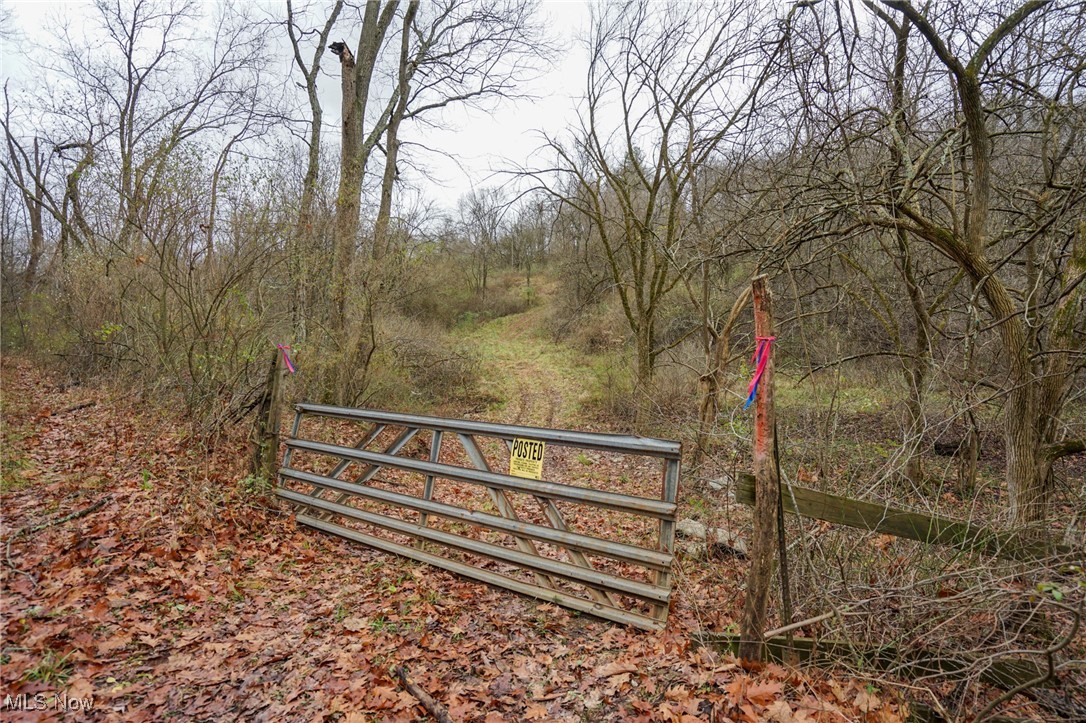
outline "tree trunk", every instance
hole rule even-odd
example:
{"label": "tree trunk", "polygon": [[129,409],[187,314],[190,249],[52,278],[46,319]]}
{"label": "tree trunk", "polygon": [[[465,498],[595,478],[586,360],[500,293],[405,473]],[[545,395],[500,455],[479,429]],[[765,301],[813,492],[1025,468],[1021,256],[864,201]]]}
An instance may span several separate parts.
{"label": "tree trunk", "polygon": [[[36,194],[31,196],[24,193],[31,229],[28,251],[28,262],[24,277],[25,283],[28,289],[33,285],[37,275],[37,271],[44,248],[43,215],[43,203],[41,198],[42,188],[36,188]],[[43,160],[39,152],[39,143],[36,137],[33,142],[33,160],[34,168],[30,169],[36,186],[43,182]]]}
{"label": "tree trunk", "polygon": [[[923,405],[927,372],[931,362],[928,311],[924,302],[922,290],[915,276],[908,235],[904,228],[898,227],[895,232],[897,251],[897,263],[907,290],[915,325],[913,353],[905,366],[904,373],[907,389],[904,451],[906,460],[904,466],[905,476],[915,488],[923,482],[921,446],[924,430]],[[909,36],[912,25],[908,18],[903,18],[900,24],[893,23],[888,16],[882,15],[895,34],[895,54],[891,90],[894,139],[891,145],[891,157],[894,165],[893,194],[896,199],[903,199],[905,182],[905,160],[908,150],[909,124],[905,95],[906,68]]]}
{"label": "tree trunk", "polygon": [[734,303],[728,318],[722,328],[716,331],[706,359],[707,370],[699,381],[701,397],[699,407],[699,421],[693,462],[695,467],[701,464],[709,453],[711,433],[715,425],[721,402],[721,394],[725,386],[725,368],[730,352],[730,335],[743,309],[749,301],[751,292],[748,286],[740,295]]}
{"label": "tree trunk", "polygon": [[224,171],[233,145],[238,140],[238,136],[234,136],[225,146],[221,152],[213,170],[209,193],[210,199],[210,205],[206,227],[205,236],[207,259],[211,260],[214,256],[214,236],[218,204],[218,191],[222,172]]}
{"label": "tree trunk", "polygon": [[959,451],[959,493],[970,498],[975,493],[977,469],[979,457],[979,432],[975,414],[972,409],[973,399],[966,402],[969,406],[966,411],[969,427],[967,431],[965,443]]}
{"label": "tree trunk", "polygon": [[305,255],[313,239],[313,211],[320,174],[320,157],[323,111],[317,89],[317,78],[330,33],[343,6],[342,0],[336,1],[319,36],[311,64],[307,66],[302,57],[298,37],[295,33],[294,17],[291,0],[287,0],[287,27],[295,60],[305,79],[305,86],[311,113],[311,122],[306,172],[304,176],[297,221],[288,248],[288,272],[292,291],[291,308],[292,326],[296,338],[303,341],[307,338],[307,325],[309,293],[309,283]]}
{"label": "tree trunk", "polygon": [[79,247],[92,242],[93,234],[84,215],[80,190],[80,179],[94,161],[94,147],[89,141],[85,143],[72,143],[59,146],[54,150],[58,154],[66,150],[83,149],[84,155],[76,164],[72,171],[66,176],[65,189],[62,205],[64,211],[59,244],[62,262],[67,262],[69,248],[73,245]]}
{"label": "tree trunk", "polygon": [[397,165],[399,145],[398,134],[401,122],[406,113],[410,90],[408,68],[411,27],[419,5],[418,0],[412,0],[409,4],[403,20],[398,76],[397,100],[394,111],[389,119],[386,135],[386,161],[382,181],[380,205],[375,225],[372,258],[379,263],[388,249],[388,231],[391,219],[391,207],[394,183],[398,174]]}
{"label": "tree trunk", "polygon": [[903,275],[909,296],[915,327],[913,339],[913,353],[907,361],[904,374],[907,387],[906,412],[906,453],[905,474],[911,484],[918,487],[923,482],[922,457],[922,444],[925,430],[924,409],[924,395],[931,358],[929,320],[922,293],[913,273],[912,263],[905,231],[899,228],[897,235]]}
{"label": "tree trunk", "polygon": [[[311,137],[309,158],[301,196],[298,217],[288,252],[288,273],[292,291],[291,308],[292,327],[296,338],[301,341],[306,340],[309,296],[309,282],[306,260],[306,252],[311,248],[313,236],[313,208],[319,176],[319,145],[314,145]],[[314,114],[313,123],[315,130],[313,135],[319,139],[320,112]]]}
{"label": "tree trunk", "polygon": [[357,242],[363,170],[360,163],[361,119],[354,119],[356,87],[356,64],[353,52],[343,43],[334,43],[331,50],[339,56],[341,67],[342,119],[340,176],[334,225],[334,242],[332,272],[332,329],[340,333],[344,329],[347,284]]}
{"label": "tree trunk", "polygon": [[[314,154],[319,156],[319,148],[314,153],[314,148],[311,144],[309,165],[304,179],[298,217],[288,254],[288,271],[292,292],[291,308],[292,326],[297,339],[304,341],[307,336],[307,324],[309,295],[306,253],[311,248],[313,236],[313,209],[318,173],[319,162],[313,159]],[[314,118],[315,126],[319,119]]]}
{"label": "tree trunk", "polygon": [[1007,476],[1010,507],[1015,523],[1020,526],[1031,526],[1044,522],[1047,516],[1047,498],[1044,479],[1041,475],[1037,433],[1037,422],[1040,412],[1035,402],[1035,382],[1028,379],[1016,384],[1008,396],[1005,411],[1005,444],[1007,460]]}
{"label": "tree trunk", "polygon": [[642,316],[636,329],[636,372],[639,385],[646,390],[651,386],[654,374],[654,361],[653,352],[654,340],[653,328],[651,320]]}
{"label": "tree trunk", "polygon": [[384,8],[375,0],[366,3],[358,46],[357,58],[344,43],[333,43],[330,50],[339,57],[341,65],[342,129],[341,168],[334,229],[334,241],[332,295],[333,302],[332,319],[333,330],[341,335],[345,329],[347,292],[358,236],[361,197],[364,175],[372,143],[363,141],[363,128],[372,79],[381,45],[393,18],[398,2],[394,0],[385,3]]}

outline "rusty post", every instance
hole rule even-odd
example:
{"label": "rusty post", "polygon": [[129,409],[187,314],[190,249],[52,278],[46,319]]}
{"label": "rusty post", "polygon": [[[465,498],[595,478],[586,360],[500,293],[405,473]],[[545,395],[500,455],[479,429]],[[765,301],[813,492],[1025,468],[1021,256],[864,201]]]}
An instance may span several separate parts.
{"label": "rusty post", "polygon": [[[779,493],[779,481],[775,463],[774,362],[772,352],[767,348],[768,359],[757,390],[755,400],[753,458],[756,483],[753,516],[754,525],[750,556],[751,563],[741,627],[740,658],[760,661],[763,656],[763,640],[769,591],[772,579],[777,527],[777,509]],[[771,297],[767,276],[761,275],[753,279],[752,286],[756,337],[765,338],[774,336]]]}

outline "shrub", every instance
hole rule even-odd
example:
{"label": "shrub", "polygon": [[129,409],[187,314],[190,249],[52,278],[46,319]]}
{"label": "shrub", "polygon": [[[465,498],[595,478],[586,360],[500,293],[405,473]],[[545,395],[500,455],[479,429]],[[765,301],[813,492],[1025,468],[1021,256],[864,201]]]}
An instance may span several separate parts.
{"label": "shrub", "polygon": [[318,373],[318,390],[326,396],[340,397],[349,405],[372,406],[409,411],[428,411],[438,403],[475,398],[478,388],[478,360],[471,351],[436,324],[390,312],[378,321],[377,347],[365,367],[358,366],[349,381],[350,389],[346,398],[342,396],[342,390],[332,388],[337,377],[334,370],[326,367]]}
{"label": "shrub", "polygon": [[612,352],[629,346],[630,336],[628,323],[620,307],[616,304],[610,305],[598,305],[585,310],[573,319],[561,319],[557,310],[552,318],[552,325],[557,338],[566,337],[571,344],[579,350],[587,354],[599,354]]}
{"label": "shrub", "polygon": [[493,275],[485,293],[474,293],[465,284],[457,283],[460,278],[458,266],[454,259],[445,259],[417,268],[418,286],[414,291],[404,296],[397,308],[401,314],[437,324],[447,329],[460,325],[467,326],[526,311],[539,303],[534,288],[527,286],[521,273],[511,271]]}

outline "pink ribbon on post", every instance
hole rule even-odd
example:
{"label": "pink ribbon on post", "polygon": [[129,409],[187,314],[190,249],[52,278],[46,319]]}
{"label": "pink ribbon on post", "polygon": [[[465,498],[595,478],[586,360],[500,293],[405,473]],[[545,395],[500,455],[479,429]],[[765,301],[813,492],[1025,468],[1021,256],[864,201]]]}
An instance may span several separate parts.
{"label": "pink ribbon on post", "polygon": [[283,358],[289,373],[294,374],[296,370],[289,356],[290,345],[277,344],[277,348],[282,352]]}
{"label": "pink ribbon on post", "polygon": [[756,337],[757,344],[755,352],[752,358],[752,363],[756,363],[756,369],[748,389],[748,397],[744,405],[744,409],[749,408],[756,395],[758,386],[767,364],[773,343],[777,337]]}

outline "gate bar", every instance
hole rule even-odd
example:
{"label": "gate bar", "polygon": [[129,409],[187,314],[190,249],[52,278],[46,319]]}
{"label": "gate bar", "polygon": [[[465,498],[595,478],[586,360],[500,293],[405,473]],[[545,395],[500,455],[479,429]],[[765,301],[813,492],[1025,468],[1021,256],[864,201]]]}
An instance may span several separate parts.
{"label": "gate bar", "polygon": [[474,434],[511,439],[515,437],[525,437],[566,446],[598,450],[632,453],[677,459],[681,456],[681,443],[631,435],[619,435],[490,423],[467,420],[451,420],[430,416],[403,414],[374,410],[364,410],[306,403],[301,403],[295,406],[298,411],[313,415],[410,426],[456,433]]}
{"label": "gate bar", "polygon": [[472,566],[429,553],[304,515],[297,515],[298,522],[366,545],[374,548],[429,564],[492,585],[504,588],[588,614],[651,631],[664,630],[664,623],[634,612],[622,610],[599,604],[583,598],[544,588],[504,575]]}
{"label": "gate bar", "polygon": [[[663,461],[663,499],[669,502],[675,502],[677,498],[679,479],[679,460],[668,459]],[[674,549],[676,524],[674,518],[660,520],[658,541],[661,550],[673,555]],[[671,572],[669,567],[666,571],[656,571],[655,580],[657,585],[667,588],[671,588]],[[653,617],[661,621],[666,621],[668,613],[668,605],[654,607]]]}
{"label": "gate bar", "polygon": [[537,572],[560,577],[582,585],[603,588],[651,602],[666,604],[670,596],[668,590],[649,584],[623,578],[604,572],[584,568],[565,562],[430,528],[422,528],[415,523],[361,510],[356,508],[313,498],[307,501],[307,495],[289,490],[280,490],[277,495],[292,502],[313,507],[398,533],[441,544],[474,554],[509,563]]}
{"label": "gate bar", "polygon": [[550,527],[517,520],[509,520],[499,516],[433,501],[425,501],[416,497],[373,487],[362,486],[293,469],[283,468],[279,473],[285,478],[342,491],[374,501],[419,511],[424,511],[441,517],[463,521],[482,527],[521,535],[559,546],[572,546],[584,552],[603,556],[656,570],[668,570],[673,560],[672,554],[573,532],[564,532]]}
{"label": "gate bar", "polygon": [[[439,462],[441,447],[443,439],[443,432],[440,430],[433,430],[432,433],[430,455],[430,461],[435,463]],[[427,475],[424,484],[424,488],[423,499],[428,501],[432,499],[434,484],[434,475]],[[426,512],[420,512],[420,525],[426,528],[428,520]]]}
{"label": "gate bar", "polygon": [[350,448],[305,440],[287,440],[286,445],[290,448],[363,461],[373,465],[429,474],[441,478],[472,483],[621,511],[644,516],[666,519],[674,515],[677,507],[675,503],[546,481],[535,480],[420,460],[358,450]]}
{"label": "gate bar", "polygon": [[[379,436],[381,432],[385,429],[386,425],[377,423],[366,435],[353,446],[357,449],[363,449]],[[327,476],[337,478],[351,464],[353,460],[345,459],[340,462]],[[284,466],[289,466],[288,462],[284,459]],[[297,434],[293,433],[291,438],[297,438]]]}
{"label": "gate bar", "polygon": [[[407,428],[384,450],[384,454],[395,455],[414,437],[418,430],[413,428]],[[355,480],[355,484],[365,484],[377,474],[381,469],[379,465],[370,465]],[[342,472],[353,460],[345,458],[335,469]],[[367,437],[366,444],[377,436],[384,425],[376,429]],[[323,491],[315,487],[311,492],[312,496],[319,497]],[[347,500],[347,495],[341,494],[335,501],[341,504]],[[355,447],[357,450],[366,445],[362,444]],[[338,474],[331,474],[332,477],[338,477]]]}

